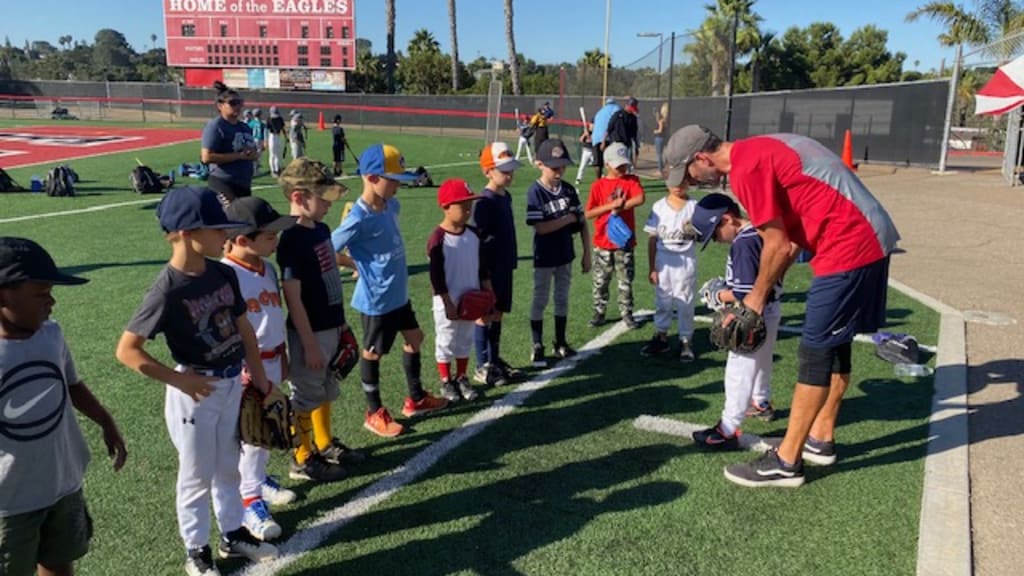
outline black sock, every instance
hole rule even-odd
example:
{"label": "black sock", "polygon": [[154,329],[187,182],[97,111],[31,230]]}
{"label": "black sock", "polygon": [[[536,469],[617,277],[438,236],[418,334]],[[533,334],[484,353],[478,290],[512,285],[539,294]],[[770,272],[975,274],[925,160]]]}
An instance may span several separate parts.
{"label": "black sock", "polygon": [[369,360],[365,358],[360,358],[360,370],[363,390],[367,400],[368,413],[374,413],[382,407],[382,402],[379,390],[379,379],[380,367],[379,360]]}
{"label": "black sock", "polygon": [[566,336],[567,318],[566,316],[555,316],[555,341],[556,345],[562,345],[567,344]]}
{"label": "black sock", "polygon": [[425,395],[420,378],[421,372],[421,356],[418,351],[413,353],[403,352],[403,368],[405,373],[409,395],[414,401],[421,401]]}
{"label": "black sock", "polygon": [[488,331],[487,338],[489,343],[490,357],[490,361],[493,363],[497,363],[500,359],[500,343],[502,328],[502,322],[497,320],[491,322]]}
{"label": "black sock", "polygon": [[531,320],[530,322],[532,341],[534,345],[543,345],[543,320]]}

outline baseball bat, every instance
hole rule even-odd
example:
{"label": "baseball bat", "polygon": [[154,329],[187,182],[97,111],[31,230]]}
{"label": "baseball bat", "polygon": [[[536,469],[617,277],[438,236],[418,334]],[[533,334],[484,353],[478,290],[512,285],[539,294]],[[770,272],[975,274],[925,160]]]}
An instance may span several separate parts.
{"label": "baseball bat", "polygon": [[584,129],[586,129],[587,125],[587,120],[585,110],[583,106],[580,106],[579,109],[580,117],[583,124]]}

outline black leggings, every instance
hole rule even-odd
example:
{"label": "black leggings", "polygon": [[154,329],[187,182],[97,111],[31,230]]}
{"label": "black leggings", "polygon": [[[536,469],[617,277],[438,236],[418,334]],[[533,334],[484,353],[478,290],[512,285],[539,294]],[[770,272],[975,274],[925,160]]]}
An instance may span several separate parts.
{"label": "black leggings", "polygon": [[242,185],[210,175],[207,182],[207,187],[214,191],[218,196],[223,204],[226,205],[238,198],[252,196],[251,185]]}

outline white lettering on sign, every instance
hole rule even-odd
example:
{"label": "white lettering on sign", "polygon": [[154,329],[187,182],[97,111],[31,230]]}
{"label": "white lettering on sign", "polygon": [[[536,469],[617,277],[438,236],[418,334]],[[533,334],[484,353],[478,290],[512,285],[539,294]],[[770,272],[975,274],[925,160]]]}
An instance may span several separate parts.
{"label": "white lettering on sign", "polygon": [[272,0],[273,12],[281,14],[337,14],[344,15],[349,13],[349,0]]}
{"label": "white lettering on sign", "polygon": [[169,0],[169,12],[226,12],[227,8],[227,0]]}

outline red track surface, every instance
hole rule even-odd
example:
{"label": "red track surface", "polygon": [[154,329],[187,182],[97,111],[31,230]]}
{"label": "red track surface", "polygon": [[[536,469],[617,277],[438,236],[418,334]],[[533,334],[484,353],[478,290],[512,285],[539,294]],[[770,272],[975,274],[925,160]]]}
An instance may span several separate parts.
{"label": "red track surface", "polygon": [[37,164],[56,163],[119,152],[138,150],[197,140],[201,134],[197,129],[137,129],[68,125],[64,126],[41,126],[0,129],[0,166],[7,169]]}

